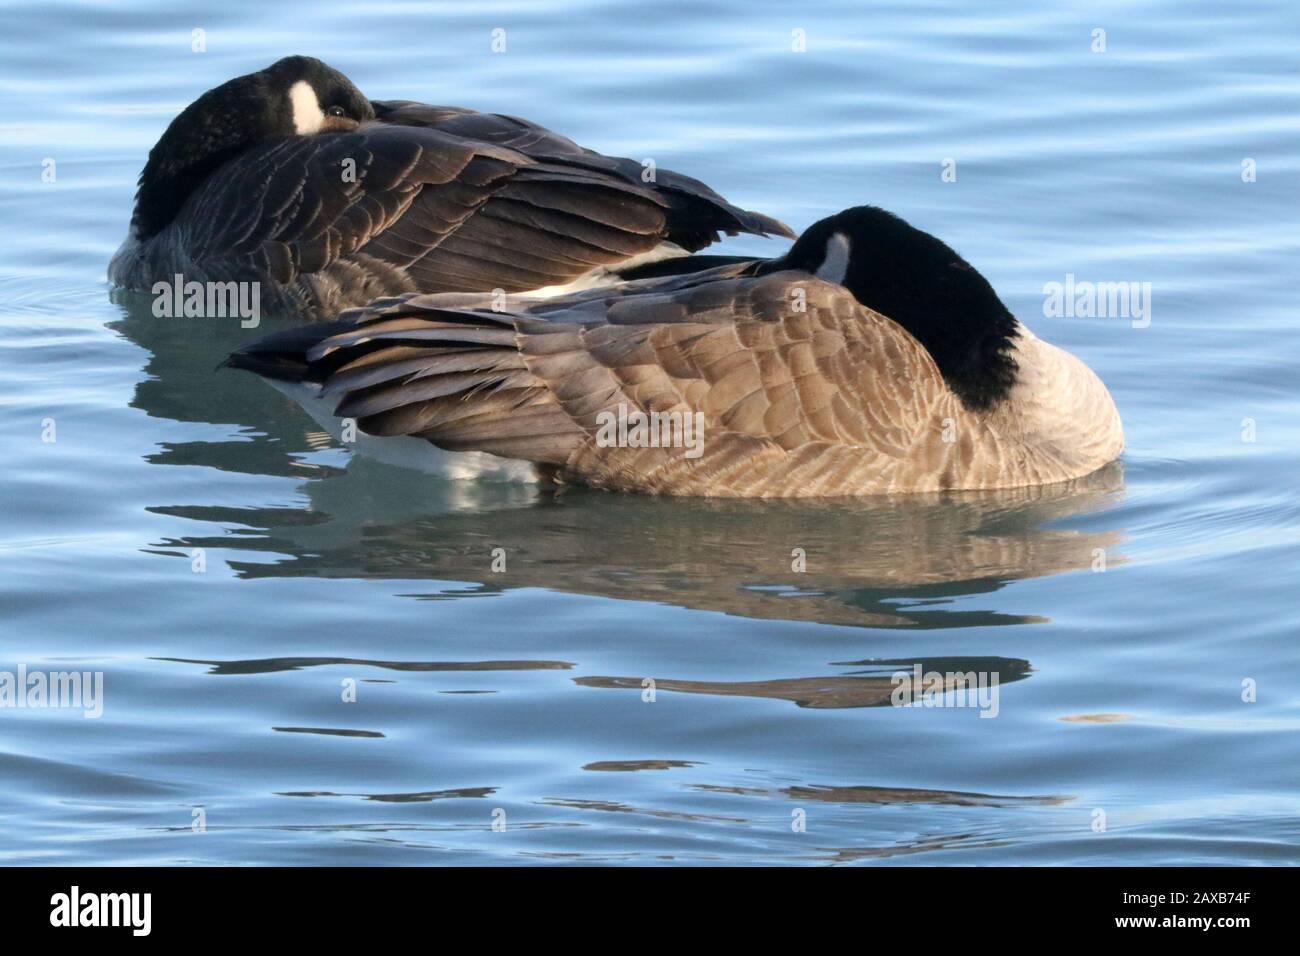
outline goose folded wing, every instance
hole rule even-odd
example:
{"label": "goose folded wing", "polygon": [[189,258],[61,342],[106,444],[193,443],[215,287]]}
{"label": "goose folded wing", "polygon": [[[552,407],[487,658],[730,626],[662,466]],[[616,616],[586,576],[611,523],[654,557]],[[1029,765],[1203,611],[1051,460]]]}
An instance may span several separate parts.
{"label": "goose folded wing", "polygon": [[285,138],[265,144],[225,164],[193,198],[181,225],[180,244],[185,257],[216,278],[264,276],[284,285],[345,260],[402,271],[403,287],[425,292],[502,290],[519,291],[568,282],[593,268],[620,263],[670,240],[692,250],[715,240],[719,231],[791,234],[781,223],[731,206],[701,183],[661,169],[656,182],[642,183],[640,163],[595,154],[548,130],[511,117],[410,104],[380,114],[381,121],[347,133]]}
{"label": "goose folded wing", "polygon": [[[693,252],[719,239],[719,233],[795,236],[785,224],[773,218],[736,207],[699,180],[663,168],[648,168],[633,159],[607,156],[581,147],[570,139],[538,125],[516,117],[457,108],[432,106],[406,101],[374,101],[376,113],[383,122],[436,129],[447,134],[517,150],[538,161],[538,166],[521,175],[501,198],[513,202],[512,208],[496,211],[495,202],[489,211],[510,222],[521,213],[525,230],[538,230],[537,210],[556,210],[553,193],[565,185],[579,184],[584,190],[597,186],[612,192],[583,209],[574,210],[572,198],[559,209],[571,215],[595,211],[594,221],[608,227],[624,225],[624,231],[634,237],[645,233],[646,217],[657,206],[656,238],[667,239]],[[623,224],[617,217],[635,207],[637,199],[653,205]]]}
{"label": "goose folded wing", "polygon": [[[352,313],[305,345],[295,343],[301,376],[320,382],[341,416],[357,417],[363,430],[380,435],[418,435],[451,450],[480,450],[565,467],[592,483],[651,490],[746,493],[746,482],[760,482],[808,464],[810,482],[835,482],[835,457],[850,449],[854,461],[879,458],[881,469],[907,459],[932,424],[945,387],[928,353],[895,323],[859,305],[844,289],[797,273],[727,277],[735,266],[696,276],[644,281],[493,313],[488,296],[401,296]],[[693,460],[674,447],[606,448],[595,439],[604,424],[636,413],[703,417],[703,454]],[[267,350],[233,364],[268,363]]]}
{"label": "goose folded wing", "polygon": [[418,200],[420,213],[407,234],[409,246],[388,260],[394,264],[417,257],[442,241],[488,200],[489,196],[531,159],[508,148],[467,141],[431,130],[371,125],[346,133],[280,139],[259,147],[224,165],[195,197],[182,223],[181,243],[188,257],[215,273],[264,275],[286,285],[302,274],[315,272],[373,245],[373,240],[405,218]]}
{"label": "goose folded wing", "polygon": [[601,413],[616,413],[619,405],[647,413],[700,413],[711,442],[739,439],[790,455],[813,445],[857,446],[889,458],[904,459],[929,420],[945,388],[931,358],[911,336],[890,320],[860,305],[844,288],[797,273],[779,272],[760,277],[712,278],[689,277],[629,284],[629,294],[606,298],[602,322],[583,321],[591,306],[578,301],[568,307],[579,321],[564,323],[566,308],[543,303],[520,325],[519,347],[530,370],[582,428],[594,435]]}

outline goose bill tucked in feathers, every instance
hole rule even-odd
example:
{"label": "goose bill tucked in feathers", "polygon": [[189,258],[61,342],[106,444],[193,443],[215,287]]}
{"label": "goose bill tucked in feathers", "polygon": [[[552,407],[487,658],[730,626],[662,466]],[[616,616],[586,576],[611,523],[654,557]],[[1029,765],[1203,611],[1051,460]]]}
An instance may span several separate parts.
{"label": "goose bill tucked in feathers", "polygon": [[[982,277],[943,243],[880,210],[860,206],[812,226],[784,258],[727,263],[699,273],[652,278],[546,300],[518,300],[499,313],[485,295],[415,295],[377,302],[334,323],[269,337],[233,354],[229,364],[308,389],[372,436],[417,436],[449,451],[479,451],[532,462],[559,481],[648,493],[737,497],[819,496],[1020,487],[1085,476],[1117,457],[1123,446],[1118,414],[1102,382],[1080,360],[1036,338],[1013,319]],[[611,417],[632,412],[703,416],[702,454],[690,458],[681,447],[606,447],[597,435]]]}
{"label": "goose bill tucked in feathers", "polygon": [[561,135],[514,117],[401,101],[370,101],[341,73],[310,57],[288,57],[257,73],[239,77],[207,92],[176,117],[152,151],[141,177],[130,235],[109,266],[110,281],[129,289],[148,290],[160,280],[261,282],[261,302],[273,309],[324,317],[382,296],[416,292],[519,291],[558,286],[650,253],[665,244],[691,253],[730,233],[794,236],[780,221],[735,207],[697,180],[661,168],[645,183],[641,163],[585,150]]}

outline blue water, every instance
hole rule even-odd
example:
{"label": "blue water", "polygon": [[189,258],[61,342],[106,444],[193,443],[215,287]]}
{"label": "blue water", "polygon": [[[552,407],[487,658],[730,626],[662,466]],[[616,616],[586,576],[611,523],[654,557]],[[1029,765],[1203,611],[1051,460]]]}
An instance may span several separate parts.
{"label": "blue water", "polygon": [[[1300,248],[1300,9],[1294,3],[843,3],[815,5],[546,3],[220,4],[10,3],[0,10],[0,203],[0,669],[102,671],[104,715],[87,720],[78,709],[0,709],[0,861],[8,863],[453,863],[624,862],[1026,864],[1296,863],[1300,858],[1300,665],[1297,661],[1300,425],[1295,264]],[[684,171],[799,228],[844,206],[872,201],[943,237],[985,274],[1022,321],[1100,371],[1127,425],[1124,461],[1079,485],[1027,493],[798,504],[685,502],[426,477],[351,455],[269,387],[215,364],[253,331],[232,323],[158,319],[104,281],[146,153],[171,117],[204,89],[292,52],[322,56],[372,96],[410,98],[524,115],[598,149]],[[889,675],[917,664],[1000,676],[996,719],[970,707],[888,707]],[[1045,318],[1043,286],[1076,279],[1151,283],[1151,318]],[[728,249],[772,255],[780,243],[745,238]]]}

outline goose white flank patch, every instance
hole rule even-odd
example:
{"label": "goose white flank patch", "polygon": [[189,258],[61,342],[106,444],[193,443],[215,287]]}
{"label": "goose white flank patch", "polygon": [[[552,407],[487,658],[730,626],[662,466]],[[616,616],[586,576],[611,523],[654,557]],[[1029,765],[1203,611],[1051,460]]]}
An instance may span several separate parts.
{"label": "goose white flank patch", "polygon": [[482,452],[448,452],[419,437],[403,436],[378,437],[359,430],[344,435],[344,422],[332,413],[337,403],[322,397],[320,384],[303,381],[298,382],[270,379],[272,385],[303,408],[314,421],[338,442],[362,455],[387,464],[398,466],[451,480],[480,480],[516,483],[535,483],[539,477],[531,462],[508,459]]}
{"label": "goose white flank patch", "polygon": [[[782,258],[726,262],[700,272],[654,276],[548,299],[520,298],[498,312],[486,295],[410,295],[381,300],[328,324],[298,328],[257,341],[233,354],[228,363],[283,382],[311,383],[337,416],[355,418],[361,430],[376,438],[418,437],[448,451],[477,451],[531,463],[556,481],[659,494],[738,497],[833,496],[1032,486],[1082,477],[1113,461],[1124,448],[1120,418],[1105,385],[1081,360],[1039,339],[1011,315],[984,277],[944,243],[880,209],[860,206],[815,223]],[[699,415],[703,439],[698,455],[664,442],[602,441],[609,420],[630,415],[676,420]],[[667,260],[644,268],[681,268],[683,260]]]}
{"label": "goose white flank patch", "polygon": [[406,293],[523,291],[562,286],[660,249],[696,252],[725,234],[794,235],[778,220],[735,207],[698,180],[658,167],[650,177],[640,162],[594,153],[543,127],[515,117],[402,101],[370,101],[340,72],[311,57],[293,56],[205,92],[173,120],[152,150],[140,178],[129,235],[110,263],[109,280],[124,288],[144,291],[179,274],[188,282],[259,282],[264,307],[319,317],[384,296]]}

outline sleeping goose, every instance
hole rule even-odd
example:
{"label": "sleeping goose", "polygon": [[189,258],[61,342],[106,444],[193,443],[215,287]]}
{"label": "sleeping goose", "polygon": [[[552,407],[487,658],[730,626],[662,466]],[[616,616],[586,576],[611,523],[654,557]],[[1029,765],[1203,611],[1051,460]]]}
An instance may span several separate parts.
{"label": "sleeping goose", "polygon": [[660,250],[693,252],[717,240],[719,232],[794,236],[782,222],[734,207],[702,183],[681,174],[591,152],[538,125],[513,117],[402,101],[370,101],[342,74],[310,56],[294,56],[210,90],[177,115],[154,147],[141,175],[129,235],[110,263],[109,280],[122,287],[145,291],[180,274],[186,282],[257,281],[262,305],[320,317],[379,297],[412,292],[519,291],[562,285]]}
{"label": "sleeping goose", "polygon": [[[420,439],[451,452],[477,451],[533,464],[554,480],[603,488],[676,495],[756,497],[852,495],[1033,486],[1081,477],[1114,460],[1124,447],[1120,419],[1105,385],[1081,360],[1039,339],[1013,317],[981,274],[944,243],[878,208],[858,206],[813,224],[782,258],[724,264],[698,273],[643,279],[548,299],[518,298],[498,312],[484,295],[413,295],[378,301],[331,324],[298,328],[257,341],[232,355],[228,364],[257,372],[355,424],[375,442]],[[702,441],[685,433],[694,420]]]}

